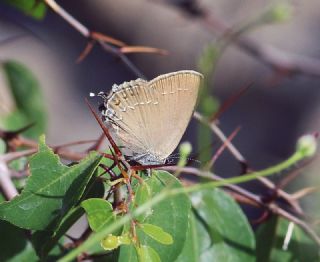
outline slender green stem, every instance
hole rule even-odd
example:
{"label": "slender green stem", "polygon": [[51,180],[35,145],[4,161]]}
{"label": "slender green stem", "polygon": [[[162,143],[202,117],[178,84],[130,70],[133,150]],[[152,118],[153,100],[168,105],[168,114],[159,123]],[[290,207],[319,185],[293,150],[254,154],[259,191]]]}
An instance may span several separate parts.
{"label": "slender green stem", "polygon": [[271,167],[266,169],[241,176],[237,177],[230,178],[223,180],[200,184],[186,188],[172,189],[168,189],[164,190],[149,201],[135,209],[131,214],[128,214],[119,219],[114,223],[106,227],[99,232],[94,234],[89,238],[81,245],[75,249],[58,261],[61,262],[66,262],[71,261],[78,255],[92,247],[93,245],[102,240],[105,236],[118,229],[122,226],[127,223],[133,218],[142,214],[151,208],[158,203],[166,199],[170,196],[176,196],[174,195],[189,193],[205,189],[213,188],[221,186],[228,184],[236,184],[245,182],[253,180],[258,177],[267,176],[280,172],[288,168],[304,158],[306,157],[300,151],[296,151],[292,156],[283,162]]}

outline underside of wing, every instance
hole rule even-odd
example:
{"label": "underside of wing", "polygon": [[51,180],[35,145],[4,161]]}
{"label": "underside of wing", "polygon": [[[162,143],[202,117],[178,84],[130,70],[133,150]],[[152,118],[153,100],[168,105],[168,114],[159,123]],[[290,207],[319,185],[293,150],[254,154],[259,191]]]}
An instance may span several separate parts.
{"label": "underside of wing", "polygon": [[202,77],[200,73],[193,71],[180,71],[160,76],[149,82],[149,87],[154,95],[154,99],[159,103],[157,108],[153,111],[157,118],[153,118],[151,123],[153,132],[153,143],[152,141],[153,149],[162,158],[166,158],[174,151],[181,139],[187,127],[196,105],[200,85]]}
{"label": "underside of wing", "polygon": [[123,84],[114,88],[112,93],[106,104],[106,108],[105,115],[112,128],[113,133],[115,133],[114,137],[118,144],[124,148],[123,153],[126,155],[143,154],[147,151],[148,139],[145,134],[147,119],[145,119],[145,115],[141,107],[148,98],[145,92],[147,81],[140,79],[136,79],[138,80],[123,83]]}
{"label": "underside of wing", "polygon": [[193,112],[197,99],[198,91],[202,75],[193,71],[180,71],[159,76],[149,82],[139,79],[120,85],[107,101],[105,115],[111,125],[115,135],[116,140],[120,141],[125,148],[137,156],[147,155],[151,155],[162,161],[169,156],[178,144],[187,126]]}

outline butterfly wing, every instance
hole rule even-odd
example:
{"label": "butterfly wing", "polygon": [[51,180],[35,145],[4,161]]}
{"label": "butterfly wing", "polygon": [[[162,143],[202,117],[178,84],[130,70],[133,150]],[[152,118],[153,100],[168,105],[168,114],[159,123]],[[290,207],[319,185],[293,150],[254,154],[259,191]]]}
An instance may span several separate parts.
{"label": "butterfly wing", "polygon": [[166,159],[174,150],[180,141],[186,129],[194,110],[197,101],[198,93],[202,77],[200,73],[193,71],[180,71],[159,76],[149,82],[149,87],[154,95],[154,100],[158,102],[158,107],[154,108],[153,113],[156,117],[151,119],[151,124],[152,128],[147,130],[152,132],[153,139],[149,145],[153,152],[162,159]]}
{"label": "butterfly wing", "polygon": [[143,130],[145,129],[145,125],[142,112],[141,112],[141,101],[145,101],[142,97],[145,88],[147,84],[146,80],[138,79],[137,80],[124,83],[118,86],[113,87],[113,91],[105,102],[106,111],[103,113],[106,117],[107,123],[111,129],[114,138],[118,144],[124,148],[123,152],[125,155],[140,154],[146,151],[146,140],[143,134]]}
{"label": "butterfly wing", "polygon": [[172,152],[178,144],[187,126],[193,112],[197,99],[198,91],[202,75],[193,71],[180,71],[159,76],[149,82],[139,79],[130,82],[126,82],[116,88],[108,100],[106,104],[107,109],[105,114],[113,130],[116,134],[115,139],[120,141],[125,149],[124,155],[135,155],[141,158],[144,163],[143,158],[151,158],[155,162],[163,162]]}

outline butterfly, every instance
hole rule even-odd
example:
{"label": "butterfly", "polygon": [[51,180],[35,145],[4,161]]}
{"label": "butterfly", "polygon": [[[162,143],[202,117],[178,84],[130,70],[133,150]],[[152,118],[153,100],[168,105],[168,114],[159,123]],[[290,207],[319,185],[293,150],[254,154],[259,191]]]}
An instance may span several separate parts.
{"label": "butterfly", "polygon": [[[101,112],[103,121],[109,129],[113,138],[121,148],[122,153],[126,156],[128,160],[132,160],[144,165],[155,165],[164,164],[170,155],[178,145],[186,129],[195,108],[202,78],[202,74],[195,71],[188,70],[184,70],[161,75],[149,81],[144,80],[139,78],[119,85],[114,84],[110,93],[100,92],[96,95],[103,99],[103,104],[98,108]],[[92,92],[89,96],[96,96]]]}

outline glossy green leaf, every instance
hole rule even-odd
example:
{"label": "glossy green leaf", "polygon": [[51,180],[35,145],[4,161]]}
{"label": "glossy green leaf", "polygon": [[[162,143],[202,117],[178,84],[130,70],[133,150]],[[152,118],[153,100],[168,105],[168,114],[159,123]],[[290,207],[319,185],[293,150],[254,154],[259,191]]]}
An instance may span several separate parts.
{"label": "glossy green leaf", "polygon": [[148,246],[142,246],[137,248],[138,258],[139,256],[139,262],[161,262],[161,260],[159,256],[156,251],[152,248]]}
{"label": "glossy green leaf", "polygon": [[7,77],[10,89],[16,105],[16,110],[14,111],[6,117],[1,119],[0,124],[2,127],[8,130],[15,130],[23,127],[34,122],[34,126],[33,126],[22,134],[32,138],[37,138],[45,132],[47,123],[46,108],[43,96],[37,80],[30,70],[20,63],[13,61],[8,61],[3,64],[4,71]]}
{"label": "glossy green leaf", "polygon": [[189,218],[186,240],[182,251],[179,256],[175,261],[176,262],[198,262],[200,259],[200,254],[199,239],[197,230],[196,225],[196,221],[194,215],[192,211],[190,211]]}
{"label": "glossy green leaf", "polygon": [[21,229],[10,224],[4,221],[0,221],[0,245],[1,249],[0,254],[0,261],[5,262],[21,262],[38,261],[37,256],[31,244],[27,239],[25,232]]}
{"label": "glossy green leaf", "polygon": [[105,226],[114,222],[115,218],[112,205],[107,201],[103,199],[96,198],[92,198],[82,202],[81,205],[84,209],[85,210],[90,227],[93,231],[98,232]]}
{"label": "glossy green leaf", "polygon": [[319,248],[316,243],[305,234],[303,230],[296,225],[282,218],[274,216],[267,222],[260,225],[256,233],[257,245],[257,261],[261,262],[274,261],[288,262],[299,261],[306,261],[311,262],[320,261],[320,257]]}
{"label": "glossy green leaf", "polygon": [[9,202],[0,203],[0,218],[25,229],[40,230],[44,230],[55,221],[61,219],[80,199],[88,183],[99,163],[101,156],[93,153],[79,163],[71,167],[66,166],[61,163],[58,156],[54,154],[50,148],[45,145],[44,137],[41,137],[39,145],[39,152],[32,156],[29,163],[31,176],[28,178],[26,186],[20,195]]}
{"label": "glossy green leaf", "polygon": [[[147,246],[155,250],[162,261],[174,261],[182,251],[186,237],[186,229],[188,226],[188,216],[190,208],[190,200],[186,194],[172,196],[168,195],[168,199],[159,203],[145,213],[144,215],[137,218],[137,222],[140,223],[151,224],[159,227],[164,231],[171,235],[173,239],[172,245],[164,245],[158,242],[140,230],[137,230],[138,238],[141,245]],[[138,184],[134,189],[136,193],[134,202],[131,208],[136,208],[149,200],[160,192],[167,189],[178,189],[183,187],[178,180],[168,172],[162,171],[154,171],[151,177],[147,178],[142,185]],[[138,261],[136,251],[132,245],[127,246],[121,246],[120,249],[119,261]]]}
{"label": "glossy green leaf", "polygon": [[31,16],[36,19],[41,19],[45,16],[46,12],[46,5],[42,2],[38,0],[4,0],[9,4],[15,6],[15,7],[23,12],[28,15]]}
{"label": "glossy green leaf", "polygon": [[255,261],[255,240],[254,235],[246,217],[237,203],[228,195],[220,189],[216,189],[212,190],[205,190],[193,193],[192,196],[192,203],[196,217],[197,233],[199,238],[200,256],[200,261],[243,261],[247,262],[251,261]]}
{"label": "glossy green leaf", "polygon": [[166,245],[170,245],[173,243],[173,239],[171,235],[166,232],[160,227],[150,224],[140,224],[139,227],[143,232],[155,240],[162,244]]}

